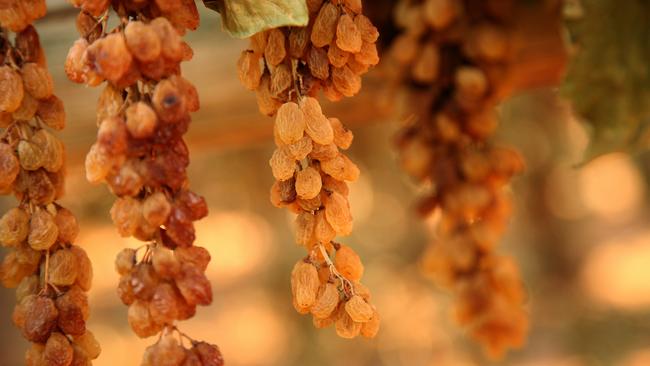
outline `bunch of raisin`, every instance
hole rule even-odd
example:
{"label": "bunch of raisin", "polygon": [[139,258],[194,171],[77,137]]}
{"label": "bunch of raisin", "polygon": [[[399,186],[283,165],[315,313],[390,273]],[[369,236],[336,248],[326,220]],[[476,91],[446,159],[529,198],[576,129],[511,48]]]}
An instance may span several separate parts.
{"label": "bunch of raisin", "polygon": [[209,282],[204,273],[210,260],[210,255],[206,249],[197,246],[185,247],[180,247],[173,251],[161,246],[151,246],[139,261],[136,255],[136,250],[129,248],[125,248],[118,254],[115,264],[117,271],[121,276],[118,288],[118,294],[123,303],[129,307],[128,320],[134,332],[142,338],[148,337],[158,334],[167,325],[173,325],[175,321],[188,319],[195,315],[197,305],[209,305],[212,301],[212,290]]}
{"label": "bunch of raisin", "polygon": [[[313,313],[315,326],[322,328],[336,322],[336,331],[341,337],[352,338],[361,333],[368,337],[374,337],[379,327],[379,317],[373,306],[369,304],[370,294],[360,282],[364,268],[358,255],[348,246],[332,243],[336,236],[346,236],[352,233],[353,223],[348,200],[349,189],[346,182],[356,181],[360,173],[358,168],[342,151],[350,147],[353,139],[352,132],[346,129],[338,119],[325,117],[317,100],[311,97],[305,97],[296,102],[286,102],[278,110],[274,127],[275,139],[277,147],[270,161],[271,168],[276,181],[271,190],[271,201],[277,207],[285,207],[297,214],[295,231],[297,243],[305,248],[309,254],[305,261],[298,262],[292,274],[293,303],[297,311],[302,314]],[[329,258],[333,251],[337,251],[333,265]],[[355,293],[355,288],[363,288],[363,297]],[[357,316],[359,307],[364,316]],[[346,307],[346,302],[352,304]]]}
{"label": "bunch of raisin", "polygon": [[238,63],[239,75],[244,86],[257,92],[260,110],[263,114],[275,115],[274,134],[276,148],[269,162],[276,181],[271,189],[271,203],[277,207],[287,208],[296,214],[296,242],[308,252],[307,256],[296,264],[291,279],[294,309],[302,314],[312,314],[315,327],[322,328],[334,324],[338,335],[345,338],[353,338],[360,334],[369,338],[374,337],[379,329],[380,319],[378,312],[370,302],[370,291],[360,283],[364,268],[359,257],[350,247],[333,242],[336,237],[351,235],[353,223],[348,200],[349,190],[347,183],[358,179],[360,170],[342,151],[351,147],[353,135],[338,119],[325,116],[317,99],[318,91],[322,88],[325,96],[333,101],[358,93],[361,86],[361,75],[379,61],[375,44],[379,35],[377,30],[362,13],[361,1],[350,0],[332,1],[307,1],[310,14],[309,26],[305,27],[276,28],[254,35],[251,39],[251,49],[243,52]]}
{"label": "bunch of raisin", "polygon": [[[189,319],[194,315],[196,305],[209,305],[212,300],[211,285],[204,273],[211,257],[205,249],[194,246],[195,236],[194,222],[206,216],[209,211],[204,198],[191,191],[186,170],[189,163],[189,152],[183,138],[191,122],[190,113],[198,110],[200,105],[196,88],[181,76],[181,62],[192,59],[193,51],[181,38],[185,31],[198,28],[199,19],[196,4],[190,0],[132,0],[110,1],[85,0],[72,2],[82,9],[76,21],[80,37],[69,51],[66,63],[66,73],[72,81],[95,86],[107,81],[98,101],[97,114],[98,133],[96,143],[92,146],[86,158],[86,177],[92,183],[105,183],[117,198],[110,213],[120,235],[126,237],[132,236],[147,243],[144,255],[138,258],[134,249],[124,249],[116,258],[116,268],[121,276],[118,292],[122,301],[129,306],[128,317],[131,327],[138,336],[145,338],[175,327],[175,321]],[[109,31],[105,28],[112,9],[118,15],[121,24]],[[206,360],[203,365],[218,365]]]}
{"label": "bunch of raisin", "polygon": [[402,32],[393,40],[384,69],[397,85],[406,87],[413,117],[397,137],[401,163],[405,170],[420,182],[433,182],[431,193],[420,202],[419,209],[425,217],[438,208],[442,213],[436,237],[422,257],[422,266],[438,284],[454,293],[456,297],[456,316],[459,323],[468,327],[470,335],[483,345],[490,356],[500,357],[507,348],[521,346],[526,337],[528,322],[524,306],[525,294],[517,267],[511,260],[496,254],[496,246],[503,234],[510,216],[511,204],[506,188],[513,176],[524,170],[523,159],[516,150],[496,145],[491,138],[497,126],[496,105],[512,91],[509,75],[514,71],[511,54],[513,38],[512,24],[517,4],[513,1],[400,0],[395,9],[395,19]]}
{"label": "bunch of raisin", "polygon": [[[56,203],[64,191],[64,144],[46,128],[62,130],[66,122],[62,102],[54,95],[52,78],[48,71],[44,54],[36,29],[29,23],[45,14],[45,1],[8,1],[0,11],[0,125],[3,130],[0,139],[0,191],[4,194],[14,194],[20,203],[0,217],[0,245],[9,249],[0,266],[0,281],[4,287],[16,288],[16,304],[12,317],[13,322],[32,345],[25,355],[27,365],[88,365],[99,356],[100,348],[92,333],[85,328],[89,313],[87,292],[91,286],[93,274],[91,262],[84,250],[74,244],[79,230],[76,218],[70,211]],[[14,41],[10,40],[11,32],[15,32]]]}
{"label": "bunch of raisin", "polygon": [[307,4],[310,14],[309,24],[305,27],[287,27],[271,29],[251,36],[250,49],[243,51],[238,62],[238,72],[241,82],[247,89],[256,91],[258,104],[261,113],[272,116],[282,104],[295,99],[294,89],[298,88],[301,95],[316,97],[320,89],[330,101],[339,101],[345,96],[350,97],[358,93],[361,87],[361,76],[380,61],[375,43],[379,36],[378,31],[367,17],[362,14],[362,0],[308,0]]}
{"label": "bunch of raisin", "polygon": [[[182,338],[179,340],[174,337],[172,331],[162,335],[156,344],[148,347],[145,352],[141,366],[177,365],[186,366],[200,365],[209,366],[220,366],[224,365],[223,359],[218,347],[215,345],[204,342],[195,341],[190,339],[190,348],[185,348],[182,342]],[[187,338],[187,335],[181,334],[181,336]]]}

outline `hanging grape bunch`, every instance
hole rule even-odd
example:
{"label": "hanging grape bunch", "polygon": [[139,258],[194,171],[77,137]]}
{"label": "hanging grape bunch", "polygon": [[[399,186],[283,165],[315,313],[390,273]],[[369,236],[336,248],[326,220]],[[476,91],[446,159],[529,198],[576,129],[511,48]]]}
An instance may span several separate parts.
{"label": "hanging grape bunch", "polygon": [[515,2],[494,0],[485,2],[442,0],[411,1],[400,0],[393,13],[401,32],[392,42],[385,70],[397,85],[407,86],[413,120],[400,133],[398,142],[403,168],[418,181],[433,183],[431,192],[420,204],[420,210],[424,217],[439,208],[442,214],[436,230],[436,235],[422,259],[422,266],[438,284],[455,294],[455,319],[468,329],[470,335],[483,345],[489,355],[499,358],[508,348],[522,346],[529,326],[524,306],[525,296],[517,266],[512,260],[496,253],[496,246],[504,232],[511,210],[511,202],[506,189],[512,177],[523,170],[523,160],[517,151],[496,145],[490,140],[497,126],[496,105],[512,91],[507,74],[512,71],[511,55],[512,25]]}
{"label": "hanging grape bunch", "polygon": [[62,102],[53,94],[53,84],[37,32],[31,23],[46,14],[45,1],[14,1],[4,2],[0,11],[0,126],[3,130],[0,139],[0,189],[4,195],[13,194],[19,201],[18,206],[7,211],[0,219],[0,244],[10,250],[0,265],[0,280],[5,288],[16,288],[16,305],[11,319],[31,345],[25,356],[26,365],[86,365],[99,356],[100,348],[91,331],[86,328],[89,312],[87,292],[91,286],[93,272],[89,258],[81,247],[74,244],[79,230],[75,216],[56,202],[64,194],[64,144],[50,131],[64,129],[65,115]]}
{"label": "hanging grape bunch", "polygon": [[[190,319],[195,313],[197,305],[209,305],[212,301],[212,289],[205,272],[211,257],[206,249],[194,245],[195,233],[193,222],[206,216],[208,212],[205,199],[190,190],[186,169],[189,163],[189,155],[183,137],[191,121],[190,113],[199,110],[199,99],[195,87],[180,75],[180,62],[192,59],[192,49],[182,40],[181,35],[198,27],[199,19],[195,2],[190,0],[124,1],[85,0],[71,2],[82,10],[76,19],[80,37],[69,51],[65,66],[66,73],[71,80],[93,86],[107,81],[98,103],[97,114],[98,131],[97,140],[86,157],[86,177],[92,183],[104,182],[117,198],[111,210],[111,216],[121,236],[136,238],[146,243],[138,249],[125,248],[116,257],[116,268],[121,277],[117,294],[128,307],[128,321],[134,332],[142,339],[163,333],[157,343],[146,350],[142,365],[223,365],[223,360],[217,346],[192,340],[176,328],[175,321]],[[119,18],[119,25],[113,30],[106,29],[111,6]],[[185,348],[183,339],[190,339],[190,348]]]}
{"label": "hanging grape bunch", "polygon": [[380,321],[379,314],[371,302],[370,291],[361,283],[364,267],[357,253],[347,245],[334,242],[336,237],[350,235],[353,226],[348,199],[349,191],[347,183],[358,179],[360,169],[340,150],[347,150],[351,145],[354,135],[336,118],[326,118],[316,97],[320,90],[332,101],[357,94],[361,87],[361,76],[379,61],[375,44],[379,35],[377,30],[363,14],[361,1],[306,1],[311,16],[308,27],[285,27],[272,29],[253,35],[250,49],[243,51],[238,62],[239,77],[245,87],[256,91],[259,109],[263,114],[276,116],[274,128],[276,148],[270,160],[271,169],[276,181],[271,190],[271,202],[278,207],[285,207],[297,214],[295,225],[296,242],[305,248],[308,254],[296,263],[291,274],[291,286],[294,307],[300,314],[312,314],[315,327],[322,328],[334,324],[337,334],[345,338],[353,338],[359,335],[369,338],[376,336]]}

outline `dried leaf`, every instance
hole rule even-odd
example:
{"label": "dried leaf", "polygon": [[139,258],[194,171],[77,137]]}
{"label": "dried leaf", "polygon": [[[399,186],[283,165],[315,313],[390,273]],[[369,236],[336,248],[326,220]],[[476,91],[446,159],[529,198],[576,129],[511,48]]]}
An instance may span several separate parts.
{"label": "dried leaf", "polygon": [[219,12],[221,14],[223,27],[231,35],[238,38],[245,38],[264,30],[285,26],[306,26],[308,22],[308,12],[305,0],[270,0],[266,1],[244,0],[204,0],[204,4],[209,8]]}

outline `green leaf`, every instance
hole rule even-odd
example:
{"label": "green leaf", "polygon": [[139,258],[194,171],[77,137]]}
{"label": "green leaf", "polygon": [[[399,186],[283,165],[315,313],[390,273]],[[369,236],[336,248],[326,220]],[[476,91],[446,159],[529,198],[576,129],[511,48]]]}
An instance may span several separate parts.
{"label": "green leaf", "polygon": [[591,142],[586,158],[588,160],[602,154],[614,151],[636,152],[650,148],[650,0],[583,0],[584,15],[581,19],[569,24],[571,35],[576,42],[577,52],[569,69],[562,91],[564,95],[570,98],[577,114],[589,124],[591,135]]}
{"label": "green leaf", "polygon": [[309,16],[307,6],[305,0],[203,0],[206,7],[219,12],[222,18],[222,23],[225,30],[233,36],[239,38],[245,38],[264,30],[285,26],[306,26],[309,20]]}

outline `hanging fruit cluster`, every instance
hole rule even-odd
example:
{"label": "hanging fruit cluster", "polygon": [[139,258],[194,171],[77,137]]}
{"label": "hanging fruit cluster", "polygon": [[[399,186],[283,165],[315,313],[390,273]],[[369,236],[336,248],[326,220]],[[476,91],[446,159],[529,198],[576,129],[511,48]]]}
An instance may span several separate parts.
{"label": "hanging fruit cluster", "polygon": [[53,94],[53,83],[37,33],[31,22],[46,14],[45,1],[16,1],[3,2],[4,7],[0,8],[0,121],[0,190],[4,195],[13,194],[19,201],[18,206],[7,211],[0,219],[0,245],[10,249],[0,265],[0,280],[3,286],[16,289],[16,305],[11,319],[31,345],[25,356],[26,365],[86,365],[99,356],[100,348],[92,333],[85,327],[90,313],[86,291],[90,289],[93,275],[91,263],[85,251],[74,244],[79,230],[75,216],[56,202],[64,194],[64,145],[50,130],[62,130],[65,125],[65,115],[62,102]]}
{"label": "hanging fruit cluster", "polygon": [[288,27],[272,29],[255,35],[251,38],[251,49],[243,51],[238,63],[239,77],[246,88],[257,91],[258,103],[261,113],[276,116],[274,131],[276,148],[269,163],[276,181],[271,190],[271,202],[278,207],[285,207],[297,214],[296,223],[296,242],[307,250],[308,255],[296,263],[291,275],[291,286],[294,307],[301,314],[312,314],[315,327],[322,328],[334,324],[338,335],[345,338],[353,338],[360,334],[369,338],[374,337],[379,329],[380,320],[378,312],[371,303],[370,292],[360,281],[365,270],[358,255],[348,246],[334,242],[335,236],[346,236],[351,233],[353,224],[348,200],[349,190],[347,184],[359,178],[359,168],[342,152],[351,146],[353,135],[337,118],[326,118],[316,97],[320,89],[331,101],[354,95],[361,89],[361,75],[379,61],[375,44],[379,32],[362,13],[361,1],[328,1],[307,1],[310,13],[310,21],[308,27]]}
{"label": "hanging fruit cluster", "polygon": [[394,12],[397,25],[402,29],[390,47],[386,70],[396,84],[408,86],[408,97],[413,118],[400,134],[398,144],[404,169],[419,181],[432,183],[432,193],[420,203],[421,214],[428,215],[438,208],[442,213],[434,239],[422,259],[423,268],[431,274],[438,284],[452,291],[456,297],[455,312],[457,321],[468,328],[470,335],[481,343],[490,355],[498,358],[507,348],[521,346],[527,333],[528,321],[523,305],[525,296],[517,266],[511,260],[496,253],[496,246],[504,232],[511,210],[511,204],[506,188],[513,176],[524,169],[523,160],[517,151],[496,145],[490,140],[497,126],[495,107],[511,90],[507,75],[512,71],[511,48],[513,34],[512,27],[516,1],[400,0]]}
{"label": "hanging fruit cluster", "polygon": [[[91,148],[86,158],[86,174],[89,181],[95,183],[104,182],[117,198],[111,210],[111,216],[120,234],[125,237],[132,236],[144,242],[142,255],[137,255],[138,250],[124,249],[116,258],[116,268],[121,276],[118,291],[121,300],[129,306],[128,319],[133,331],[142,338],[175,330],[175,321],[191,318],[197,305],[209,305],[212,301],[212,288],[205,274],[210,257],[206,249],[194,245],[195,233],[193,222],[206,216],[208,211],[205,199],[190,190],[186,169],[189,163],[189,152],[182,138],[191,121],[190,113],[199,110],[198,93],[193,85],[181,76],[180,63],[192,59],[192,50],[180,37],[186,30],[197,29],[199,22],[198,11],[193,0],[120,1],[86,0],[72,3],[82,9],[77,19],[77,27],[81,38],[74,43],[66,59],[65,71],[71,80],[93,86],[107,82],[98,102],[97,117],[98,128],[97,141]],[[223,360],[216,346],[194,341],[192,349],[174,347],[168,337],[164,337],[147,350],[143,364],[159,365],[155,359],[165,359],[167,365],[223,365]],[[121,23],[113,30],[106,30],[111,5]]]}
{"label": "hanging fruit cluster", "polygon": [[321,89],[327,99],[338,102],[345,96],[350,97],[358,93],[361,88],[361,76],[380,61],[375,43],[380,34],[367,17],[362,14],[361,0],[308,0],[307,5],[311,16],[307,27],[289,27],[277,28],[255,34],[251,39],[250,49],[243,51],[238,62],[238,72],[241,82],[247,89],[256,91],[259,110],[266,115],[273,116],[282,104],[295,99],[293,82],[298,81],[300,95],[316,96]]}

